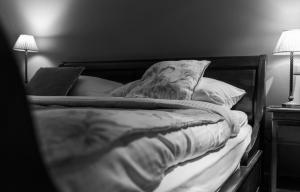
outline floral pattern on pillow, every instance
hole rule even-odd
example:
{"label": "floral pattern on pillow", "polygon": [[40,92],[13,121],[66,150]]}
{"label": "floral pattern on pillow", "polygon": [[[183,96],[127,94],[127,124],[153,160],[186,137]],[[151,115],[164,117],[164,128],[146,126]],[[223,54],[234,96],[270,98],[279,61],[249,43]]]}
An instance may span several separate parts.
{"label": "floral pattern on pillow", "polygon": [[[141,79],[137,81],[129,86],[127,84],[126,95],[123,89],[122,94],[118,94],[126,97],[143,97],[165,99],[176,99],[181,100],[183,99],[190,100],[193,92],[196,86],[203,75],[205,70],[210,62],[205,60],[201,61],[193,60],[182,60],[178,61],[165,61],[159,62],[150,67],[144,74]],[[111,94],[114,96],[119,95],[117,94]]]}

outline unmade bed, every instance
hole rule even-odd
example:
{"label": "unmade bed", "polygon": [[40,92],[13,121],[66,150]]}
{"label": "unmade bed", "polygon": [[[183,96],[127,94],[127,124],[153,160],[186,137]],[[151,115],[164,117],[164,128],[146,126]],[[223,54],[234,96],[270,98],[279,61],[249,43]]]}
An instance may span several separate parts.
{"label": "unmade bed", "polygon": [[[246,56],[239,57],[185,58],[176,59],[93,62],[66,62],[60,67],[84,67],[83,75],[100,77],[124,83],[133,82],[122,86],[120,93],[102,97],[88,96],[30,96],[29,98],[35,106],[33,112],[38,131],[45,160],[54,181],[62,191],[215,191],[259,191],[261,174],[260,166],[261,162],[260,135],[264,111],[264,78],[265,56]],[[145,75],[157,78],[155,66],[164,60],[169,61],[184,61],[184,67],[187,60],[200,61],[210,61],[209,65],[204,67],[199,77],[193,79],[189,73],[187,77],[189,82],[199,85],[201,81],[211,81],[214,86],[215,80],[222,81],[246,91],[240,98],[222,105],[209,97],[203,98],[194,95],[196,88],[187,90],[172,93],[168,90],[155,87],[150,89],[145,89],[142,84],[152,85]],[[184,81],[180,86],[190,86]],[[130,87],[127,95],[122,92]],[[144,73],[151,65],[153,69]],[[163,93],[156,94],[157,89]],[[186,75],[187,71],[181,73]],[[170,90],[174,91],[172,86]]]}

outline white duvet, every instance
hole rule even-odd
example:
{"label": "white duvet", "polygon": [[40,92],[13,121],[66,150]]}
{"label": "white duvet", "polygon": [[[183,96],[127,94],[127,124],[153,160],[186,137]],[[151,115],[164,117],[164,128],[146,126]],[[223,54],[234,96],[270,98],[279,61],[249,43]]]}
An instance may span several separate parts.
{"label": "white duvet", "polygon": [[[105,191],[153,191],[160,183],[162,179],[174,166],[201,156],[211,151],[217,150],[223,146],[229,138],[237,135],[242,123],[247,116],[241,112],[229,110],[223,107],[203,102],[195,101],[117,98],[40,97],[31,97],[31,103],[48,106],[40,108],[34,112],[44,154],[53,178],[60,189],[67,192],[76,191],[90,192]],[[216,124],[221,122],[224,126],[205,126],[209,124]],[[67,107],[50,107],[47,105],[62,105]]]}

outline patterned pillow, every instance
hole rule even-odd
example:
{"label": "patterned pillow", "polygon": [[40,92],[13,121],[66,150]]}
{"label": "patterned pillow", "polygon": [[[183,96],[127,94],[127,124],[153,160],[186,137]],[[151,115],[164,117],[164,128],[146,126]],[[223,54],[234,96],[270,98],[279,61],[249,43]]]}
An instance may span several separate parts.
{"label": "patterned pillow", "polygon": [[246,94],[245,90],[236,87],[224,82],[214,79],[203,77],[199,83],[196,87],[194,92],[192,96],[192,100],[196,100],[210,102],[219,105],[225,106],[229,108],[231,108]]}
{"label": "patterned pillow", "polygon": [[181,100],[184,99],[189,100],[196,86],[203,75],[205,70],[210,62],[205,60],[201,61],[193,60],[181,60],[179,61],[165,61],[159,62],[150,67],[144,74],[140,80],[136,81],[130,86],[126,85],[128,89],[122,94],[126,97],[143,97],[165,99],[177,99]]}

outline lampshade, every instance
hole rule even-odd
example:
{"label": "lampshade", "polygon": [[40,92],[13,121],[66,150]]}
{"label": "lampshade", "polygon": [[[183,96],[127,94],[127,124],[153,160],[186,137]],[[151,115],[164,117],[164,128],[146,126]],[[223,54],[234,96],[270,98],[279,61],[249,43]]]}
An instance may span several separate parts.
{"label": "lampshade", "polygon": [[25,51],[27,50],[29,52],[37,52],[38,50],[38,48],[34,38],[32,35],[25,35],[23,34],[19,36],[15,44],[13,49],[19,51]]}
{"label": "lampshade", "polygon": [[300,29],[292,29],[294,30],[283,31],[279,39],[273,52],[273,54],[280,55],[287,55],[291,53],[289,52],[293,52],[295,54],[300,54]]}

